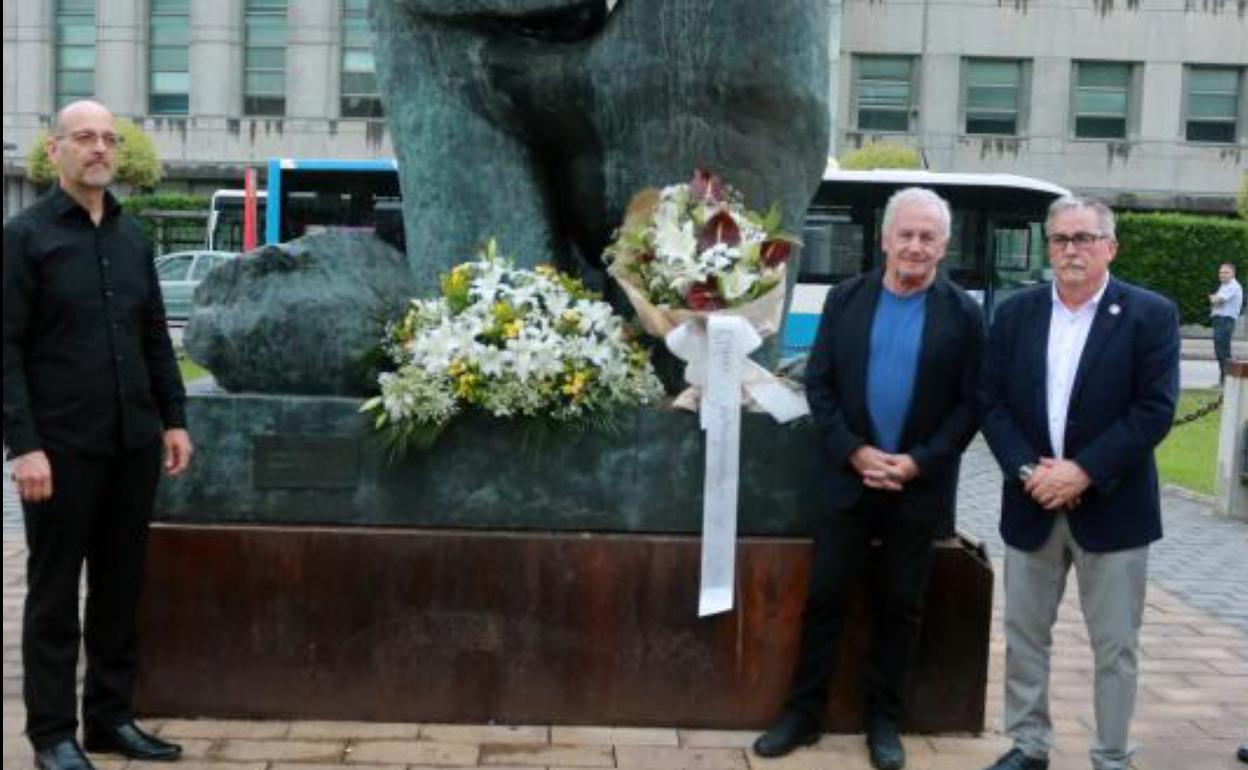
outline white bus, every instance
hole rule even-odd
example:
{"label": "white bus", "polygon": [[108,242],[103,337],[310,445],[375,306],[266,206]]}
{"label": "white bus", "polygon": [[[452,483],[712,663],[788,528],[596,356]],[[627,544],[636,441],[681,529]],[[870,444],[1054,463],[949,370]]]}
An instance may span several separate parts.
{"label": "white bus", "polygon": [[793,357],[805,354],[813,343],[824,300],[831,285],[881,264],[880,233],[883,208],[894,191],[915,185],[931,189],[949,202],[952,212],[951,239],[941,269],[982,303],[988,315],[1003,297],[1025,286],[1049,279],[1042,227],[1050,202],[1070,192],[1057,185],[1027,177],[1003,174],[947,173],[912,170],[827,171],[805,217],[799,277],[786,322],[782,356]]}
{"label": "white bus", "polygon": [[[218,189],[211,197],[209,217],[206,230],[206,249],[215,251],[238,252],[243,251],[243,223],[244,189]],[[267,193],[263,190],[257,190],[257,243],[262,242],[262,231],[265,221]]]}

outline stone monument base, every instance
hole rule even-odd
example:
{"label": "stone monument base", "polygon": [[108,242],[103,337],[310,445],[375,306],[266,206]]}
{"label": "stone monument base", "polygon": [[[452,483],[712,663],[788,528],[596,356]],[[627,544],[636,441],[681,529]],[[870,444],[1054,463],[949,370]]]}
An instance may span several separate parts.
{"label": "stone monument base", "polygon": [[[736,610],[710,618],[696,618],[700,540],[692,535],[315,526],[158,524],[152,528],[147,582],[140,615],[141,659],[136,705],[143,714],[247,718],[629,725],[759,729],[777,714],[794,660],[809,564],[808,539],[748,536],[739,542]],[[978,732],[983,730],[993,575],[982,550],[961,539],[938,546],[914,684],[908,732]],[[870,632],[866,603],[856,598],[827,717],[828,730],[861,730],[862,675]]]}

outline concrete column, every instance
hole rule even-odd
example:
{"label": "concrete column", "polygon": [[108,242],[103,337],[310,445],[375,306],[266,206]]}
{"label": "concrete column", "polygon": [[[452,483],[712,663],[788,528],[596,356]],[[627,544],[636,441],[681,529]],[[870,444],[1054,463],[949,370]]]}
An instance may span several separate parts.
{"label": "concrete column", "polygon": [[1248,361],[1238,360],[1231,362],[1223,388],[1222,414],[1217,465],[1217,513],[1248,520],[1248,478],[1243,474],[1248,473],[1248,445],[1248,438],[1245,434],[1248,429]]}
{"label": "concrete column", "polygon": [[1029,112],[1030,135],[1063,141],[1069,134],[1071,91],[1071,61],[1065,58],[1038,56],[1033,60]]}
{"label": "concrete column", "polygon": [[145,115],[147,111],[148,78],[147,55],[147,0],[110,0],[97,3],[96,92],[98,98],[118,116],[135,117]]}
{"label": "concrete column", "polygon": [[3,7],[3,111],[5,118],[5,142],[13,142],[16,138],[10,135],[10,117],[16,115],[46,115],[53,112],[55,66],[52,34],[53,8],[51,0],[5,0]]}
{"label": "concrete column", "polygon": [[287,118],[315,118],[336,117],[339,112],[337,103],[340,86],[341,5],[339,0],[302,0],[288,4],[288,44],[286,60]]}
{"label": "concrete column", "polygon": [[1183,96],[1182,79],[1183,66],[1180,62],[1165,61],[1144,63],[1140,107],[1140,139],[1146,141],[1174,142],[1183,136],[1181,126],[1184,108],[1182,102]]}
{"label": "concrete column", "polygon": [[833,157],[836,153],[836,141],[840,127],[839,120],[841,114],[839,110],[840,74],[841,29],[842,25],[842,0],[828,0],[829,10],[828,14],[829,20],[829,63],[828,94],[830,139],[829,155]]}
{"label": "concrete column", "polygon": [[226,116],[237,117],[242,112],[243,76],[243,0],[211,0],[207,2],[191,2],[190,7],[190,38],[189,61],[190,83],[190,112],[191,116],[209,118]]}

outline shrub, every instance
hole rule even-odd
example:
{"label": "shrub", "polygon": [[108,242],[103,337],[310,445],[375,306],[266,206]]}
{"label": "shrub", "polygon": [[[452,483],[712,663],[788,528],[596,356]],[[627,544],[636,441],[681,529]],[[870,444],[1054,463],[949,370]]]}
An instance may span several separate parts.
{"label": "shrub", "polygon": [[1125,213],[1118,216],[1117,235],[1120,250],[1112,268],[1116,276],[1159,292],[1175,301],[1179,308],[1182,323],[1209,323],[1208,295],[1216,287],[1218,266],[1225,261],[1236,265],[1238,276],[1248,274],[1248,222],[1230,218],[1160,213]]}
{"label": "shrub", "polygon": [[916,149],[908,146],[886,142],[870,142],[855,150],[849,152],[840,159],[839,163],[841,170],[902,169],[917,169],[921,167],[920,157]]}
{"label": "shrub", "polygon": [[157,253],[201,247],[205,241],[206,218],[195,216],[183,217],[165,214],[157,216],[153,212],[192,211],[203,214],[208,211],[211,202],[206,197],[181,194],[157,193],[133,195],[121,201],[122,208],[137,218],[149,240],[156,245]]}
{"label": "shrub", "polygon": [[171,211],[207,211],[211,201],[206,196],[200,196],[172,193],[152,193],[146,194],[132,195],[121,201],[123,208],[130,213],[138,215],[142,212],[154,210]]}
{"label": "shrub", "polygon": [[[140,128],[127,119],[121,118],[116,120],[117,130],[124,144],[118,148],[116,160],[116,180],[141,189],[151,189],[160,181],[162,174],[161,165],[150,137]],[[42,187],[50,184],[57,179],[57,171],[47,154],[45,145],[49,133],[46,129],[39,132],[27,153],[27,177],[34,185]]]}

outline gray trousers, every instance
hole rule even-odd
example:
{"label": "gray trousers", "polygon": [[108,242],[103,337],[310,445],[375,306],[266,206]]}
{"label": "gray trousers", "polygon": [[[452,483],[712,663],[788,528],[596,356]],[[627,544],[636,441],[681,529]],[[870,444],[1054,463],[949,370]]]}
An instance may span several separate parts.
{"label": "gray trousers", "polygon": [[1148,546],[1109,553],[1091,553],[1083,550],[1072,537],[1066,517],[1059,514],[1046,545],[1031,553],[1006,546],[1005,564],[1005,629],[1007,646],[1005,688],[1005,728],[1017,748],[1032,758],[1046,758],[1054,743],[1048,696],[1052,631],[1071,565],[1075,568],[1081,605],[1094,655],[1094,705],[1097,732],[1089,754],[1095,770],[1118,770],[1127,766],[1133,748],[1128,745],[1129,724],[1134,711],[1138,669],[1138,635],[1142,619],[1147,579]]}

